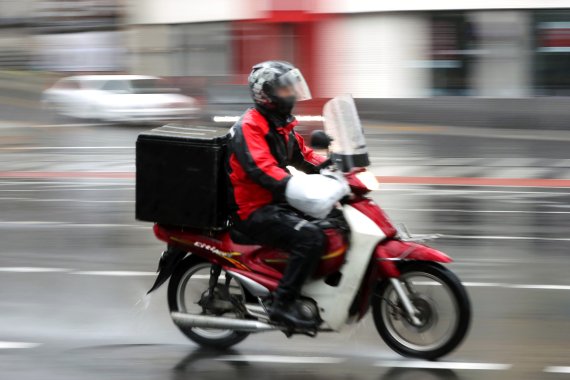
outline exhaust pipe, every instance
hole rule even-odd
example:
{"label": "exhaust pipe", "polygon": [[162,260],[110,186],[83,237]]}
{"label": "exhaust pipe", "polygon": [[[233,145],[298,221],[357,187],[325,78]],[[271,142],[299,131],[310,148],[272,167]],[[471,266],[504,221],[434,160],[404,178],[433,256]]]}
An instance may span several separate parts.
{"label": "exhaust pipe", "polygon": [[279,330],[276,326],[254,320],[236,319],[220,317],[188,314],[184,313],[174,312],[171,313],[171,317],[177,326],[187,328],[192,328],[196,327],[201,328],[226,329],[230,330],[252,332],[260,332],[264,331]]}

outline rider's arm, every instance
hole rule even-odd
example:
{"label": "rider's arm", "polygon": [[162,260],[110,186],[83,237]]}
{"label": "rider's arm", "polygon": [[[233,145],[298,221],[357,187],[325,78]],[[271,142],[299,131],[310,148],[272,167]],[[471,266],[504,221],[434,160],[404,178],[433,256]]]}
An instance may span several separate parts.
{"label": "rider's arm", "polygon": [[274,193],[274,196],[283,197],[286,185],[291,175],[285,170],[279,167],[277,162],[271,152],[266,140],[264,131],[257,125],[253,123],[244,123],[242,128],[236,134],[232,139],[232,147],[237,159],[249,177],[255,182]]}
{"label": "rider's arm", "polygon": [[314,152],[311,148],[306,145],[304,140],[302,136],[296,132],[293,132],[299,149],[294,154],[292,162],[293,166],[297,169],[309,174],[319,173],[317,166],[323,163],[326,159],[326,158]]}

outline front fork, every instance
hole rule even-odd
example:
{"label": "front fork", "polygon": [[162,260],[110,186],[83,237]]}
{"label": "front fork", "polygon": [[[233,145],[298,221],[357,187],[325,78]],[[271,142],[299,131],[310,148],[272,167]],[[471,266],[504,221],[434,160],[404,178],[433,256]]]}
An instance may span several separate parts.
{"label": "front fork", "polygon": [[414,326],[421,326],[421,322],[418,317],[419,313],[418,311],[412,303],[409,297],[407,292],[403,288],[402,284],[398,278],[390,278],[390,281],[396,292],[400,300],[409,319]]}

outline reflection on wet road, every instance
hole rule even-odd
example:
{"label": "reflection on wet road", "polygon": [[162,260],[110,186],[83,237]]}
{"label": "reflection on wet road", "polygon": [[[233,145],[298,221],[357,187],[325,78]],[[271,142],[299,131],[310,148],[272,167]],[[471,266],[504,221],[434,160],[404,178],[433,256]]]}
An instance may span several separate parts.
{"label": "reflection on wet road", "polygon": [[[113,126],[74,125],[65,127],[48,127],[2,124],[0,130],[0,237],[1,245],[0,266],[0,377],[26,379],[215,379],[238,378],[273,379],[485,379],[489,378],[556,379],[568,376],[570,361],[570,282],[566,273],[570,263],[570,236],[567,231],[570,220],[570,189],[562,188],[386,184],[372,196],[398,222],[405,222],[412,232],[443,234],[433,245],[457,259],[451,267],[467,285],[474,307],[473,327],[465,343],[453,354],[436,363],[403,359],[389,350],[379,338],[370,319],[339,334],[322,334],[316,339],[301,337],[287,339],[279,333],[251,336],[232,351],[218,352],[198,349],[178,332],[169,319],[164,288],[151,297],[143,296],[151,284],[162,244],[153,237],[149,224],[134,221],[134,182],[130,175],[115,174],[134,172],[134,141],[141,128]],[[472,137],[399,133],[394,128],[385,133],[373,129],[370,142],[374,173],[381,175],[410,176],[446,176],[508,178],[569,178],[561,141],[502,139],[500,145],[490,137],[480,137],[475,145]],[[39,172],[34,178],[10,176],[10,172]],[[104,173],[97,178],[84,172]]]}

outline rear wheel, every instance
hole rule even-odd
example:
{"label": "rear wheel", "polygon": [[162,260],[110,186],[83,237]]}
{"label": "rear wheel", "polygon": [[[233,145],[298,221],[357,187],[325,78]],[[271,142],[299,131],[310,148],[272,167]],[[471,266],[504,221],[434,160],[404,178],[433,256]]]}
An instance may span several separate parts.
{"label": "rear wheel", "polygon": [[[207,262],[197,262],[190,256],[181,262],[171,277],[168,288],[168,300],[170,311],[191,314],[222,316],[228,318],[242,318],[243,316],[232,307],[230,302],[225,295],[226,274],[222,271],[219,277],[218,286],[215,291],[218,312],[205,306],[205,298],[208,294],[211,264]],[[205,328],[190,328],[177,326],[189,338],[200,345],[219,349],[231,347],[245,339],[249,334],[245,332]],[[236,302],[245,302],[245,293],[240,284],[233,277],[228,283],[229,296]]]}
{"label": "rear wheel", "polygon": [[471,314],[471,307],[467,293],[460,281],[452,272],[438,264],[423,262],[409,262],[400,268],[401,273],[400,280],[407,294],[418,313],[419,325],[414,325],[408,317],[392,283],[387,279],[379,283],[373,305],[373,316],[376,328],[388,346],[403,356],[434,360],[449,353],[459,345],[466,335],[470,324]]}

